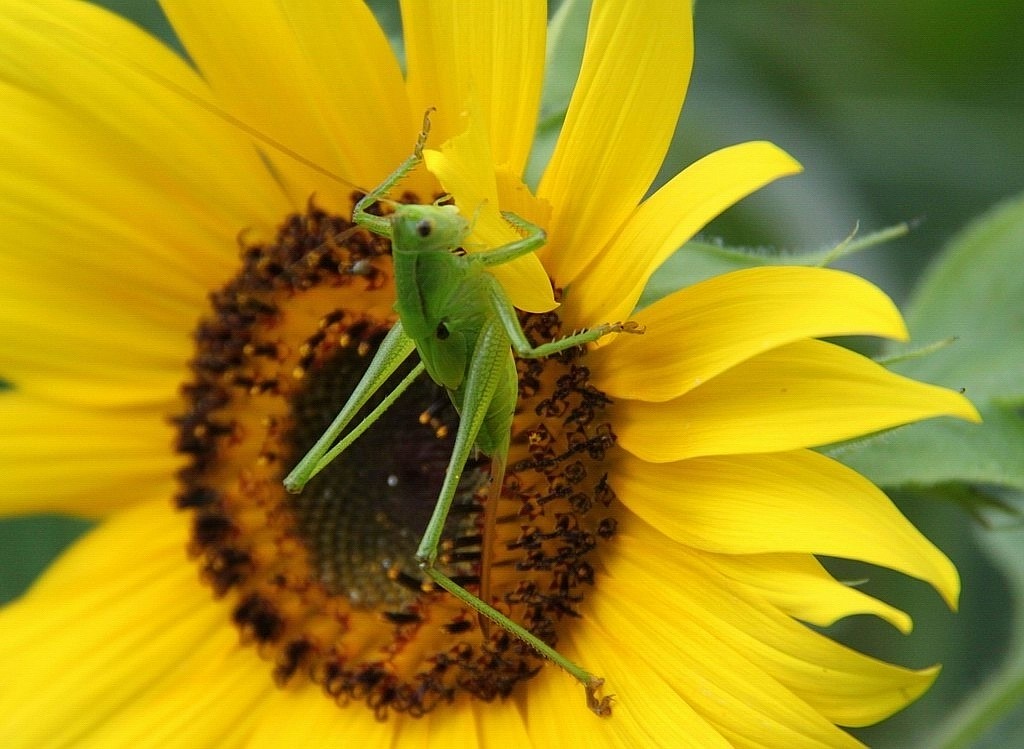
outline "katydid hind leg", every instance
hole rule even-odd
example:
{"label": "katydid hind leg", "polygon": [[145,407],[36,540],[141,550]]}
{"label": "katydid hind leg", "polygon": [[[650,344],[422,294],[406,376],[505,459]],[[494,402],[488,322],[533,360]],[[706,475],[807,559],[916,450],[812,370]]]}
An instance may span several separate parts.
{"label": "katydid hind leg", "polygon": [[[483,516],[481,520],[481,533],[479,585],[479,598],[485,602],[489,602],[491,597],[491,573],[497,524],[498,508],[501,497],[507,463],[508,445],[508,437],[507,432],[504,446],[494,451],[491,456],[491,481],[483,510]],[[490,619],[481,613],[479,617],[479,622],[485,637],[489,636],[489,627]]]}
{"label": "katydid hind leg", "polygon": [[508,341],[501,323],[495,319],[485,326],[479,337],[467,378],[460,425],[440,496],[416,554],[421,570],[436,584],[531,647],[544,657],[556,664],[580,682],[585,688],[588,707],[599,716],[611,715],[611,698],[596,696],[604,681],[568,659],[509,617],[456,583],[435,566],[441,535],[465,465],[470,455],[496,389],[501,367],[508,356]]}
{"label": "katydid hind leg", "polygon": [[486,325],[479,336],[463,389],[464,396],[458,430],[455,438],[452,452],[438,500],[416,554],[418,561],[427,566],[432,566],[437,556],[437,551],[447,516],[457,491],[466,464],[475,447],[477,438],[498,384],[495,367],[500,361],[499,354],[504,353],[502,344],[507,346],[499,325]]}

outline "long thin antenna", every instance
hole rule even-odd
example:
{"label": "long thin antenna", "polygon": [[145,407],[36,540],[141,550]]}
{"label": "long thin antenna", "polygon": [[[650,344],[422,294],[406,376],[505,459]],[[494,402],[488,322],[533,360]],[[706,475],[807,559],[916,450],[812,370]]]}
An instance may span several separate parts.
{"label": "long thin antenna", "polygon": [[[153,70],[148,69],[129,60],[117,58],[124,66],[160,85],[225,122],[236,127],[254,139],[290,158],[319,174],[335,182],[364,193],[369,191],[331,171],[293,149],[261,131],[213,103],[205,99]],[[85,47],[91,46],[83,43]]]}
{"label": "long thin antenna", "polygon": [[345,186],[364,192],[369,192],[318,164],[305,156],[226,111],[154,71],[132,65],[132,67],[147,77],[207,111],[241,130],[254,139],[276,150],[319,174]]}

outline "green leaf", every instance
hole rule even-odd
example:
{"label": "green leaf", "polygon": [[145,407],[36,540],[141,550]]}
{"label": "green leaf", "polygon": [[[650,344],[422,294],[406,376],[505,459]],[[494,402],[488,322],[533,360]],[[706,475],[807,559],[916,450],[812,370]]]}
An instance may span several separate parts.
{"label": "green leaf", "polygon": [[706,240],[691,240],[667,259],[652,275],[638,303],[638,310],[678,290],[715,276],[741,269],[762,265],[771,262],[771,257],[765,252],[727,247]]}
{"label": "green leaf", "polygon": [[908,358],[891,368],[916,379],[963,390],[983,415],[984,423],[979,426],[944,418],[911,425],[863,442],[845,445],[833,452],[838,458],[883,486],[929,486],[942,482],[958,481],[981,482],[1024,491],[1024,266],[1024,195],[1000,204],[954,239],[920,285],[907,315],[914,343],[889,347],[892,355],[954,335],[954,343],[926,356]]}
{"label": "green leaf", "polygon": [[837,260],[862,251],[905,234],[909,229],[908,225],[901,224],[861,236],[851,235],[838,244],[813,251],[796,253],[760,247],[730,247],[705,239],[691,240],[664,262],[650,279],[637,305],[642,308],[680,289],[718,275],[741,269],[765,265],[795,265],[817,267],[829,265]]}
{"label": "green leaf", "polygon": [[591,3],[587,0],[566,0],[557,9],[548,24],[545,74],[540,115],[542,122],[551,118],[563,118],[581,68]]}

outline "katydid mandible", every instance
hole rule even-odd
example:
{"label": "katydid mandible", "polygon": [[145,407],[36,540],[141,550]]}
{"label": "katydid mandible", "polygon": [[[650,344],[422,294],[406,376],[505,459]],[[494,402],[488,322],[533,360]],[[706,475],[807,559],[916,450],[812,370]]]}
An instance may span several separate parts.
{"label": "katydid mandible", "polygon": [[[422,572],[436,584],[522,640],[577,679],[585,688],[588,707],[600,716],[610,715],[610,698],[596,695],[603,681],[575,664],[518,624],[446,576],[435,566],[442,532],[466,463],[475,448],[492,458],[492,504],[500,493],[518,390],[518,377],[512,352],[523,358],[540,358],[586,344],[612,332],[641,333],[642,329],[633,322],[604,324],[539,346],[531,345],[520,326],[515,309],[488,267],[503,264],[539,249],[547,241],[544,230],[510,212],[502,215],[523,237],[504,246],[471,254],[457,252],[472,228],[454,205],[397,205],[393,213],[383,218],[367,211],[420,163],[429,130],[429,110],[413,153],[394,172],[355,205],[353,223],[391,240],[398,320],[386,337],[349,399],[325,433],[283,481],[289,492],[300,492],[307,482],[357,439],[423,371],[447,391],[461,417],[439,498],[415,556]],[[339,440],[346,426],[415,348],[420,362],[374,411]],[[486,572],[481,573],[482,595],[486,595]]]}

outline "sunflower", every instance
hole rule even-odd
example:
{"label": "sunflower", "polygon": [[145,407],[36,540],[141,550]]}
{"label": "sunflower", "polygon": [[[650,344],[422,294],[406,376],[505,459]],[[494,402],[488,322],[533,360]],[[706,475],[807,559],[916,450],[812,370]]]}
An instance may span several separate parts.
{"label": "sunflower", "polygon": [[[851,558],[891,568],[928,582],[953,606],[959,593],[956,570],[866,479],[809,448],[942,414],[978,418],[960,394],[902,378],[820,337],[853,334],[906,337],[898,311],[880,291],[858,277],[827,269],[768,267],[730,273],[679,291],[634,314],[639,294],[656,266],[721,210],[799,165],[770,143],[744,143],[704,157],[645,200],[680,111],[692,61],[691,13],[676,2],[595,1],[582,68],[553,157],[534,195],[520,179],[531,147],[542,81],[546,16],[541,2],[402,3],[408,75],[402,73],[370,11],[359,2],[164,2],[194,67],[119,18],[73,0],[8,0],[0,14],[3,139],[4,292],[3,507],[7,513],[64,512],[102,520],[1,615],[0,733],[4,746],[621,746],[857,746],[839,726],[869,725],[903,707],[927,689],[938,669],[909,670],[851,651],[808,627],[867,612],[909,631],[908,615],[830,577],[813,555]],[[425,110],[436,108],[425,167],[403,184],[407,202],[429,202],[448,192],[465,213],[477,212],[473,243],[494,247],[515,235],[497,211],[510,210],[547,228],[548,245],[500,275],[531,337],[541,342],[599,322],[632,318],[647,330],[568,355],[518,364],[519,400],[502,494],[486,507],[488,464],[482,458],[467,469],[445,536],[442,562],[449,575],[476,590],[567,657],[601,677],[614,700],[609,718],[589,712],[576,682],[454,599],[424,584],[411,558],[444,471],[458,419],[444,393],[422,379],[303,494],[287,496],[280,479],[333,417],[395,319],[387,241],[348,229],[356,186],[374,186],[408,156]]]}

